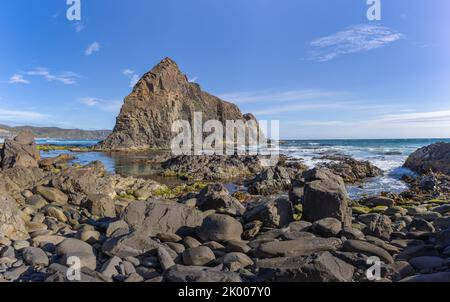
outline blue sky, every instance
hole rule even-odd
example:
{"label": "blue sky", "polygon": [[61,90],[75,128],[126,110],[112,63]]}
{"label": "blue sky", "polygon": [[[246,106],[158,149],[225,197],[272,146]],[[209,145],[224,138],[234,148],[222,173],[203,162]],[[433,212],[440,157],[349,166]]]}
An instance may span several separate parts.
{"label": "blue sky", "polygon": [[450,137],[450,2],[446,0],[382,0],[382,21],[368,21],[366,0],[235,0],[220,1],[200,0],[81,0],[81,22],[66,19],[66,0],[0,0],[0,123],[15,125],[27,124],[89,129],[111,129],[124,97],[131,92],[131,83],[166,56],[173,58],[192,81],[198,82],[204,90],[236,103],[245,112],[253,112],[261,120],[279,119],[283,139]]}

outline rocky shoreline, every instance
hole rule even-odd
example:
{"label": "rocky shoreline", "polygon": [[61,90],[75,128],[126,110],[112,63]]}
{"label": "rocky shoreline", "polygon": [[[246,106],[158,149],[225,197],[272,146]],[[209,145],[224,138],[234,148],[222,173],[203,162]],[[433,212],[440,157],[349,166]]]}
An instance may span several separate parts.
{"label": "rocky shoreline", "polygon": [[[70,281],[70,260],[77,256],[81,265],[81,281],[94,282],[203,282],[250,282],[261,281],[282,282],[366,282],[367,258],[375,256],[381,260],[381,281],[450,281],[450,176],[446,174],[449,161],[446,144],[417,151],[406,162],[409,167],[429,167],[432,171],[406,180],[411,188],[402,194],[385,193],[380,196],[353,201],[348,198],[345,183],[359,182],[380,172],[367,163],[345,158],[328,165],[309,170],[299,162],[283,159],[277,167],[261,168],[257,157],[182,157],[161,160],[165,176],[189,179],[185,185],[168,187],[152,180],[108,174],[101,163],[96,162],[83,166],[71,165],[69,156],[41,160],[31,133],[23,132],[15,138],[5,141],[0,156],[0,281],[44,282]],[[222,179],[237,178],[242,185],[236,192],[229,192]]]}

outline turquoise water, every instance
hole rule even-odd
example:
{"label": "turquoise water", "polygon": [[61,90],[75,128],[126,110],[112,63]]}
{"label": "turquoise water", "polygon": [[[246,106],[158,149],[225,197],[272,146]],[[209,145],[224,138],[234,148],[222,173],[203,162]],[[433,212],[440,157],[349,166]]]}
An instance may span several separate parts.
{"label": "turquoise water", "polygon": [[[302,159],[307,166],[312,167],[323,160],[318,158],[327,155],[347,155],[359,160],[368,160],[386,173],[382,176],[370,179],[360,186],[348,186],[349,195],[353,198],[358,198],[364,195],[376,195],[384,191],[389,192],[401,192],[407,189],[406,184],[399,179],[404,175],[414,173],[401,167],[408,156],[417,149],[436,142],[450,142],[450,139],[385,139],[381,140],[297,140],[285,141],[280,144],[280,153],[292,157]],[[135,154],[110,154],[98,152],[74,153],[77,158],[75,162],[85,164],[95,160],[101,160],[108,171],[127,176],[133,176],[146,177],[156,172],[145,161],[148,157],[145,153]],[[58,140],[38,139],[37,144],[48,144],[64,146],[94,146],[98,141],[78,141]],[[52,157],[62,153],[71,153],[67,151],[53,151],[51,152],[42,152],[42,157]]]}

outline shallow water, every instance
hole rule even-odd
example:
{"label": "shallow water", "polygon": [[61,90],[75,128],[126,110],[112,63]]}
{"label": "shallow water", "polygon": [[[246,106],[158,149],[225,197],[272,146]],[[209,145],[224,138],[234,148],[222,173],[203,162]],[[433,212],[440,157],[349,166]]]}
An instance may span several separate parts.
{"label": "shallow water", "polygon": [[[326,155],[347,155],[359,160],[367,160],[383,170],[385,175],[367,180],[363,185],[349,185],[348,190],[351,198],[356,199],[366,195],[377,195],[382,192],[394,192],[399,193],[407,189],[407,185],[399,179],[404,175],[414,174],[407,169],[401,168],[407,157],[418,148],[440,141],[450,142],[450,139],[398,139],[394,140],[309,140],[285,141],[280,144],[280,153],[291,157],[303,159],[305,164],[311,167],[324,160],[317,158]],[[148,163],[154,152],[135,153],[135,154],[91,152],[82,152],[72,154],[76,156],[76,163],[85,164],[97,160],[101,161],[109,172],[119,174],[123,176],[131,176],[151,178],[166,184],[180,183],[176,180],[158,177],[159,170],[155,169],[155,165]],[[94,146],[98,141],[71,141],[38,139],[37,144],[49,144],[63,146]],[[72,153],[68,151],[41,152],[43,157],[53,157],[63,153]]]}

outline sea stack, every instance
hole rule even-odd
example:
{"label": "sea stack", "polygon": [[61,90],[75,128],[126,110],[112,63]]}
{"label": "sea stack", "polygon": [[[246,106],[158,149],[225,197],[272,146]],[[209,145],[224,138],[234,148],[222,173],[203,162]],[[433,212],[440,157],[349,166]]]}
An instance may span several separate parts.
{"label": "sea stack", "polygon": [[171,130],[173,122],[177,120],[187,120],[192,124],[195,112],[202,112],[204,121],[213,119],[218,120],[225,124],[225,120],[244,120],[255,119],[251,114],[243,115],[236,105],[222,100],[201,90],[200,86],[196,83],[189,82],[187,76],[182,73],[176,63],[171,58],[165,58],[149,72],[144,75],[134,87],[132,93],[126,97],[112,133],[96,147],[100,149],[111,151],[136,151],[150,149],[168,149],[175,134]]}

